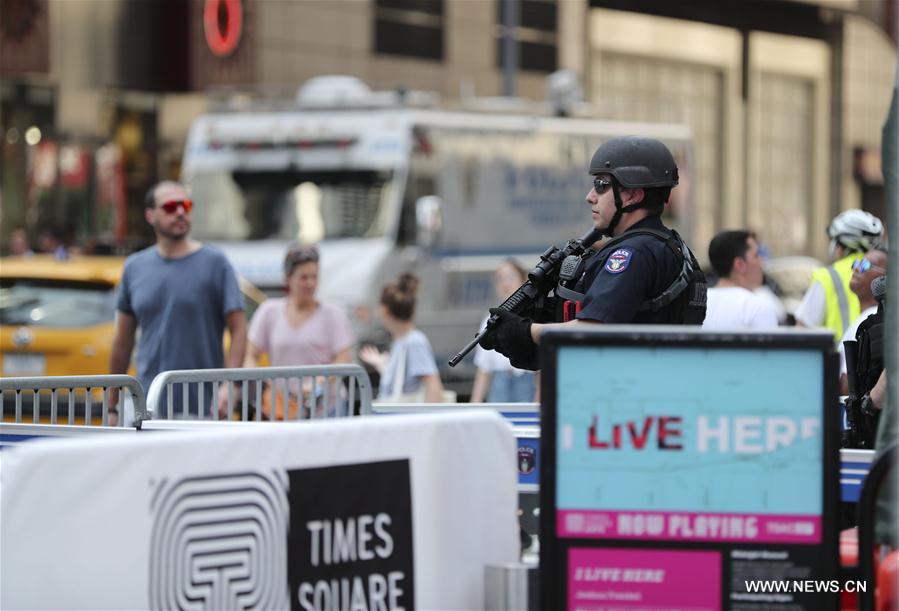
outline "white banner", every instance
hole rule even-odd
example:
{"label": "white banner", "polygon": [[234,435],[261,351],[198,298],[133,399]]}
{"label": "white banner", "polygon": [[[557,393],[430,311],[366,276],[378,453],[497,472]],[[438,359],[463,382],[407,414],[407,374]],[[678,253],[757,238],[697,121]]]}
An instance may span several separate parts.
{"label": "white banner", "polygon": [[518,537],[515,444],[511,429],[494,411],[364,418],[195,432],[149,432],[125,439],[75,439],[36,441],[4,452],[0,484],[0,608],[156,609],[319,609],[350,610],[482,609],[484,566],[518,560]]}

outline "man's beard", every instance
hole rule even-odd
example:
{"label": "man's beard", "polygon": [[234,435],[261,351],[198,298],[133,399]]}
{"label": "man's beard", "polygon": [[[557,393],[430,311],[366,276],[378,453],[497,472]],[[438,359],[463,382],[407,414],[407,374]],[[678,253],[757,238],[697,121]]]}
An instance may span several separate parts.
{"label": "man's beard", "polygon": [[156,227],[156,231],[160,236],[172,241],[178,241],[186,239],[190,230],[190,223],[186,222],[186,227],[183,231],[171,228],[167,229],[159,226]]}

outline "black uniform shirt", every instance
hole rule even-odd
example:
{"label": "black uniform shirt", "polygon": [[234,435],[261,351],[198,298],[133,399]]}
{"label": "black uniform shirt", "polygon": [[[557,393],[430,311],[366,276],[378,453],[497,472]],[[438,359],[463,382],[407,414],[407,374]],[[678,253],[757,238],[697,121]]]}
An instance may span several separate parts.
{"label": "black uniform shirt", "polygon": [[[681,263],[669,247],[660,238],[644,234],[625,238],[609,249],[604,248],[586,262],[582,286],[577,289],[586,294],[580,312],[576,315],[576,319],[598,321],[606,323],[665,323],[665,311],[638,311],[642,303],[659,295],[670,285],[681,271]],[[659,230],[670,234],[657,215],[652,215],[633,225],[624,235],[635,229],[644,228]]]}

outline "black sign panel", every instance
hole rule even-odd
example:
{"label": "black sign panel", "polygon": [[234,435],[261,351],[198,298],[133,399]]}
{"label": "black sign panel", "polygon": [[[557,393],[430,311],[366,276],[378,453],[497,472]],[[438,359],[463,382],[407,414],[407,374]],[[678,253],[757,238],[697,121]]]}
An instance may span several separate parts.
{"label": "black sign panel", "polygon": [[840,591],[857,591],[871,584],[840,581],[837,568],[838,448],[837,367],[831,338],[825,333],[711,333],[688,328],[597,327],[550,332],[542,337],[541,537],[540,593],[542,609],[685,609],[711,611],[755,611],[760,608],[788,611],[836,610]]}
{"label": "black sign panel", "polygon": [[393,461],[293,470],[289,472],[290,528],[288,538],[288,573],[292,610],[323,611],[333,609],[414,609],[414,586],[410,476],[408,459]]}

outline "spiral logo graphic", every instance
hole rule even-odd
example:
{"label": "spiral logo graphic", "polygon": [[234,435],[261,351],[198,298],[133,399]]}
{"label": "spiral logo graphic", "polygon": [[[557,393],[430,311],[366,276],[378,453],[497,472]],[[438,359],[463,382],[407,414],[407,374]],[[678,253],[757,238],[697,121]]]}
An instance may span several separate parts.
{"label": "spiral logo graphic", "polygon": [[287,572],[287,534],[289,514],[284,474],[239,473],[219,476],[186,478],[170,485],[163,481],[150,504],[155,517],[151,541],[150,576],[150,607],[156,609],[224,609],[289,608]]}

